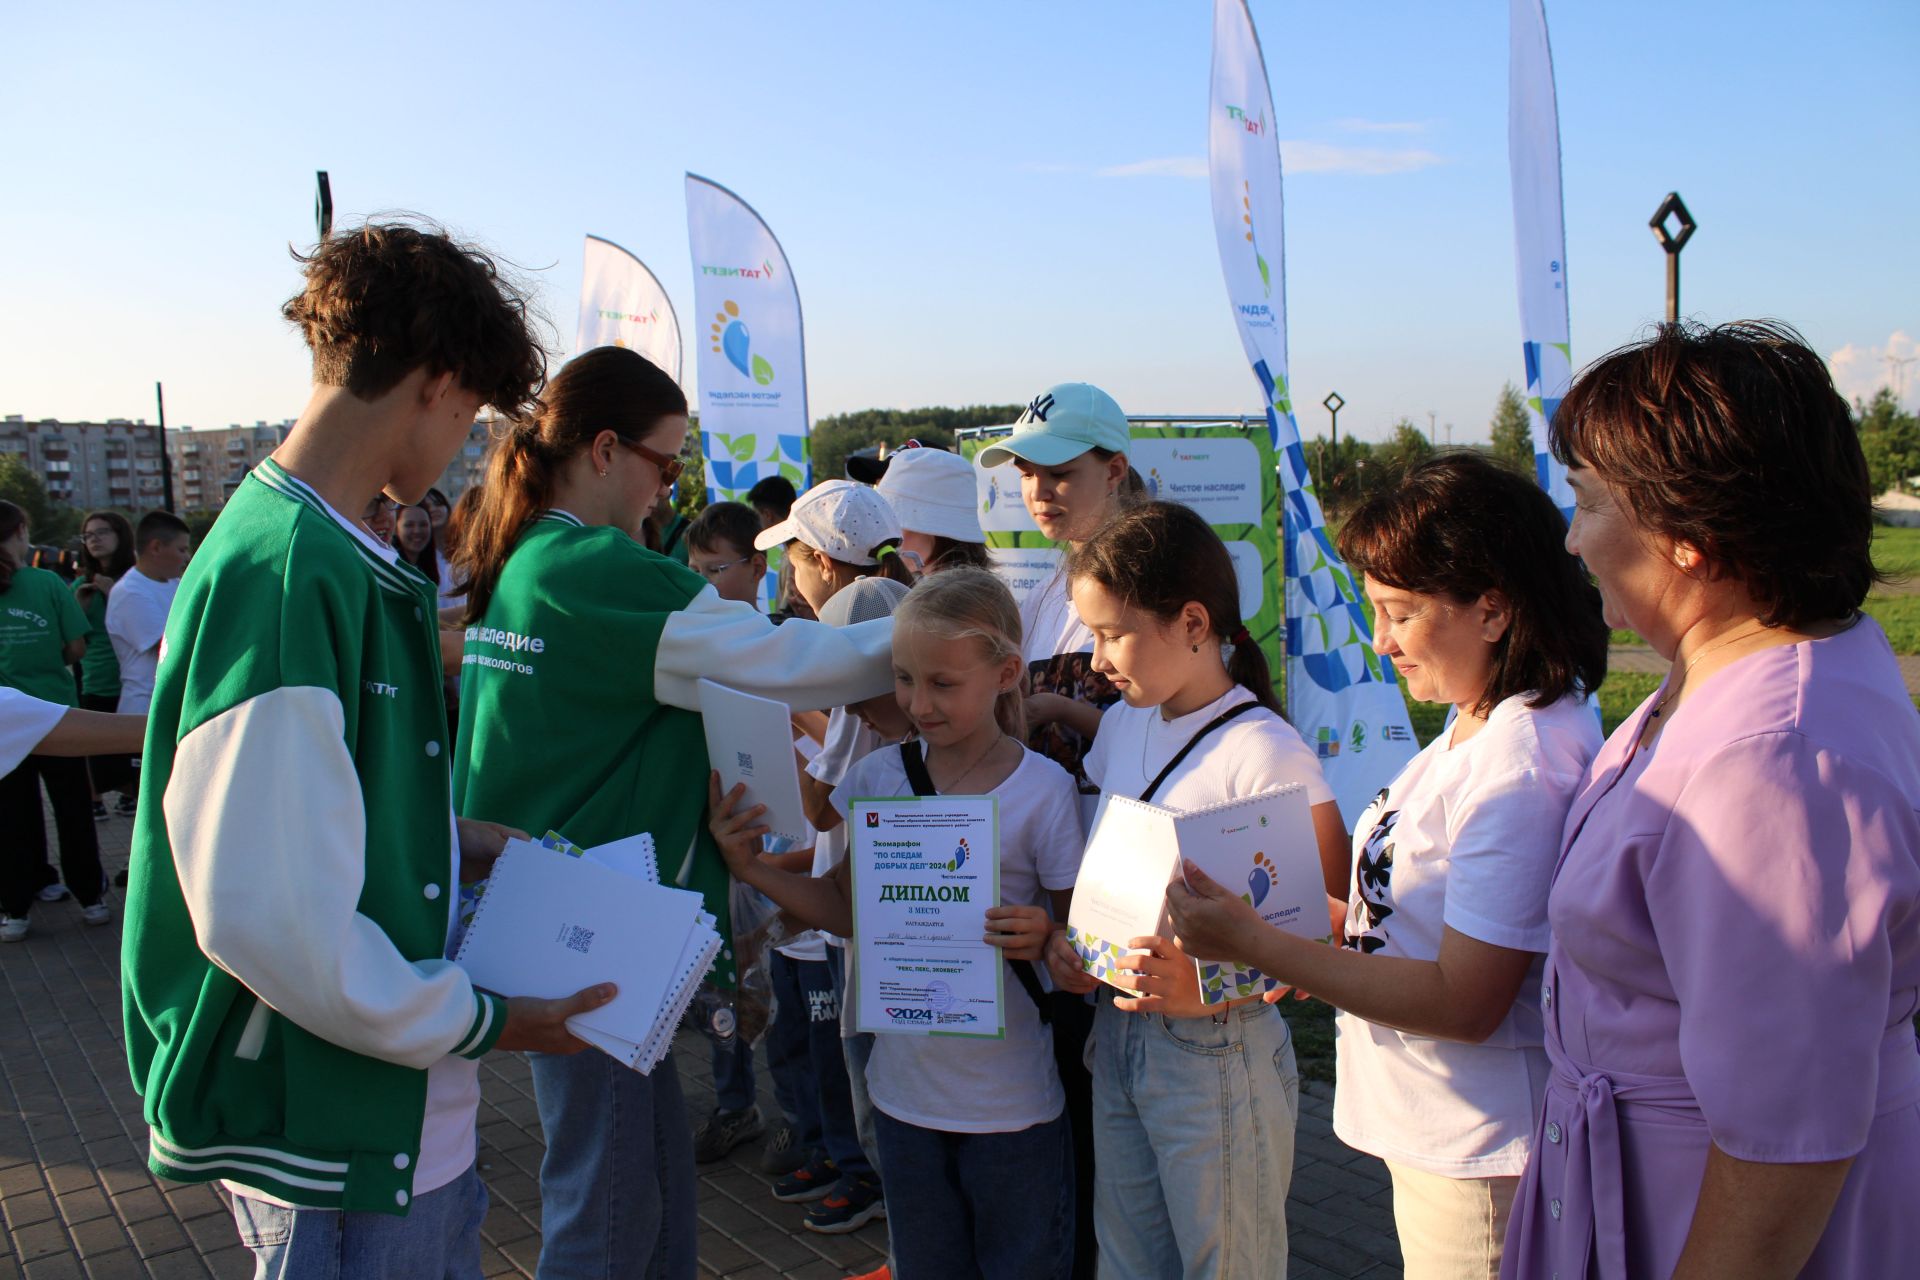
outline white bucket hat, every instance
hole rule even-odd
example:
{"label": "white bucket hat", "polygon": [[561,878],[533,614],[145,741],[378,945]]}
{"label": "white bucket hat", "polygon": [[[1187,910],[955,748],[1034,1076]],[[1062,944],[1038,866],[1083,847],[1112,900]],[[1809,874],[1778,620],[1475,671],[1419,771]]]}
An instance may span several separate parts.
{"label": "white bucket hat", "polygon": [[883,543],[899,541],[903,533],[898,520],[887,501],[875,488],[838,478],[818,484],[796,499],[786,519],[760,532],[754,540],[754,550],[768,550],[796,540],[834,560],[865,567],[879,562],[875,552]]}
{"label": "white bucket hat", "polygon": [[978,519],[978,498],[973,464],[958,455],[937,448],[919,447],[897,451],[891,455],[876,488],[893,509],[902,528],[958,541],[983,544],[986,540]]}

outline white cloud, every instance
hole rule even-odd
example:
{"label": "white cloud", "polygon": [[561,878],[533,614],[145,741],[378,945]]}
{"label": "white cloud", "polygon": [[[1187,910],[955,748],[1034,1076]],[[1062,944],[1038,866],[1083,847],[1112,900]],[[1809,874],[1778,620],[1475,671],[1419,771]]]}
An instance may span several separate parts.
{"label": "white cloud", "polygon": [[1337,129],[1349,132],[1406,134],[1425,134],[1433,126],[1431,121],[1377,121],[1356,117],[1347,117],[1333,121],[1333,126]]}
{"label": "white cloud", "polygon": [[[1881,387],[1897,387],[1903,392],[1902,403],[1911,406],[1920,397],[1920,343],[1903,330],[1895,330],[1882,344],[1864,347],[1849,342],[1827,358],[1837,388],[1845,398],[1867,400]],[[1895,364],[1894,361],[1915,361],[1910,364]]]}
{"label": "white cloud", "polygon": [[[1378,176],[1412,172],[1445,163],[1445,158],[1426,149],[1395,149],[1345,146],[1311,141],[1285,140],[1280,143],[1285,170],[1289,173],[1339,173]],[[1209,175],[1205,156],[1175,156],[1155,158],[1100,168],[1097,176],[1122,178],[1163,177],[1203,180]]]}
{"label": "white cloud", "polygon": [[1175,156],[1150,159],[1102,168],[1097,171],[1101,177],[1172,177],[1204,180],[1208,175],[1208,162],[1205,156]]}
{"label": "white cloud", "polygon": [[1444,157],[1426,149],[1396,149],[1352,147],[1317,142],[1282,140],[1281,145],[1284,166],[1289,173],[1342,173],[1379,176],[1417,171],[1444,163]]}

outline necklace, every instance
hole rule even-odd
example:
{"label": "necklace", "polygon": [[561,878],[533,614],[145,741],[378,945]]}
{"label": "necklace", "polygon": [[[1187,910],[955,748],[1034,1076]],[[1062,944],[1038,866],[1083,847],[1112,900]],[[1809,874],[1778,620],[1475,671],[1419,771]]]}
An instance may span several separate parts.
{"label": "necklace", "polygon": [[1682,668],[1679,681],[1669,681],[1669,690],[1652,709],[1649,720],[1658,719],[1669,704],[1677,697],[1689,674],[1705,656],[1738,640],[1759,634],[1770,628],[1762,622],[1752,628],[1721,639],[1703,648],[1687,661]]}
{"label": "necklace", "polygon": [[966,769],[945,786],[939,788],[942,794],[953,795],[967,794],[961,789],[961,784],[971,777],[989,757],[1006,735],[1003,731],[998,731],[988,745]]}

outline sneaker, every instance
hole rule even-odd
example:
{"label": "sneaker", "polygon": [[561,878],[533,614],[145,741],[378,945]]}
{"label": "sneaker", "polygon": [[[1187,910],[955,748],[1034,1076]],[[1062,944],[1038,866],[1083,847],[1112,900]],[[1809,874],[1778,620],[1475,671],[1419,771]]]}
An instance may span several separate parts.
{"label": "sneaker", "polygon": [[694,1134],[694,1153],[697,1164],[706,1164],[722,1159],[737,1146],[760,1135],[764,1130],[764,1120],[756,1104],[742,1111],[715,1110],[699,1125]]}
{"label": "sneaker", "polygon": [[82,919],[88,926],[101,926],[109,923],[112,917],[110,908],[105,902],[99,902],[82,908]]}
{"label": "sneaker", "polygon": [[38,892],[38,901],[49,903],[61,901],[69,896],[69,891],[64,884],[57,881],[41,888]]}
{"label": "sneaker", "polygon": [[96,800],[92,802],[92,815],[95,821],[106,821],[109,815],[104,801]]}
{"label": "sneaker", "polygon": [[884,1215],[884,1200],[880,1182],[873,1177],[841,1178],[824,1198],[808,1208],[803,1225],[809,1230],[825,1234],[842,1234],[851,1232]]}
{"label": "sneaker", "polygon": [[29,929],[29,920],[25,917],[19,917],[0,915],[0,943],[11,943],[23,941],[27,936]]}
{"label": "sneaker", "polygon": [[761,1172],[778,1178],[794,1172],[806,1164],[808,1159],[807,1153],[796,1144],[794,1132],[791,1126],[782,1120],[771,1132],[759,1158],[758,1165]]}
{"label": "sneaker", "polygon": [[840,1179],[837,1167],[828,1159],[818,1156],[810,1159],[804,1166],[776,1182],[772,1190],[774,1198],[783,1202],[798,1203],[818,1200],[830,1194]]}
{"label": "sneaker", "polygon": [[136,798],[132,795],[122,794],[117,804],[117,811],[119,815],[132,817],[136,812]]}
{"label": "sneaker", "polygon": [[875,1271],[850,1278],[850,1280],[891,1280],[890,1270],[888,1266],[883,1265]]}

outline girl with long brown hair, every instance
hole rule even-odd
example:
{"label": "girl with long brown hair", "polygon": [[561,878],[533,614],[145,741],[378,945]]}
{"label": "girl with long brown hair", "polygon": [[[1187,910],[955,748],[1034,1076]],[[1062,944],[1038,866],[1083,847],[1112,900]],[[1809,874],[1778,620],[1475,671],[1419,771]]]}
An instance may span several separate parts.
{"label": "girl with long brown hair", "polygon": [[[469,587],[453,792],[457,811],[536,832],[556,830],[585,847],[646,831],[654,838],[663,881],[700,891],[727,937],[728,876],[704,823],[705,741],[698,711],[701,676],[808,710],[860,701],[889,689],[889,622],[835,629],[800,621],[778,628],[747,603],[723,600],[700,575],[643,547],[638,531],[662,488],[677,478],[689,420],[686,399],[672,378],[630,349],[607,347],[584,352],[545,387],[542,406],[496,445],[478,508],[464,531],[458,565]],[[536,1094],[548,1146],[542,1170],[543,1273],[692,1276],[695,1264],[695,1181],[691,1131],[672,1058],[642,1076],[601,1053],[532,1057]],[[731,981],[731,959],[722,959],[721,982]]]}

